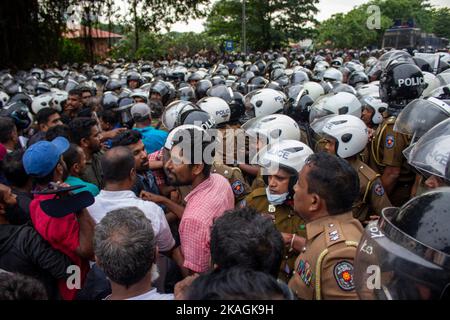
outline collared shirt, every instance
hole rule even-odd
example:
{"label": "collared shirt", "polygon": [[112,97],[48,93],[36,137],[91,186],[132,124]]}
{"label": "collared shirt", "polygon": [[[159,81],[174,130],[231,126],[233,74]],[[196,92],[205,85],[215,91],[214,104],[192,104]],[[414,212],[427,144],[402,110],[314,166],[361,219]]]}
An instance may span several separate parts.
{"label": "collared shirt", "polygon": [[[42,195],[36,194],[30,205],[30,217],[37,232],[55,249],[59,250],[70,258],[81,270],[81,283],[82,285],[89,269],[88,260],[82,258],[75,252],[79,246],[79,233],[80,227],[75,213],[70,214],[60,218],[55,218],[48,215],[41,209],[40,202],[46,200],[52,199],[56,195]],[[69,289],[65,280],[60,280],[58,284],[61,295],[63,299],[71,300],[75,298],[77,290],[75,289]]]}
{"label": "collared shirt", "polygon": [[167,138],[168,134],[166,131],[156,129],[151,126],[147,126],[149,127],[141,128],[133,128],[133,130],[139,131],[142,135],[143,136],[142,141],[144,143],[147,153],[152,153],[162,148]]}
{"label": "collared shirt", "polygon": [[[165,174],[162,168],[158,170],[154,170],[152,171],[156,182],[159,187],[164,185],[166,184],[165,179]],[[161,161],[162,159],[163,148],[152,153],[148,154],[148,160],[151,161]]]}
{"label": "collared shirt", "polygon": [[87,161],[86,162],[86,167],[84,172],[81,176],[81,179],[87,182],[91,183],[95,185],[100,189],[103,187],[103,175],[101,166],[100,159],[103,154],[102,150],[101,152],[94,153],[92,156],[91,160]]}
{"label": "collared shirt", "polygon": [[184,267],[196,272],[204,272],[208,270],[210,257],[210,232],[214,219],[220,216],[226,211],[234,208],[234,195],[228,180],[217,174],[211,174],[210,177],[201,183],[185,197],[186,205],[180,224],[179,231],[182,251],[184,256]]}
{"label": "collared shirt", "polygon": [[158,205],[150,201],[145,201],[137,197],[133,192],[128,190],[120,191],[111,191],[101,190],[99,194],[95,198],[95,203],[88,208],[88,210],[94,220],[99,223],[106,214],[111,211],[127,207],[136,207],[142,211],[151,222],[156,238],[158,249],[162,252],[168,251],[174,247],[175,243],[163,211]]}
{"label": "collared shirt", "polygon": [[71,191],[76,194],[77,193],[84,191],[89,191],[94,197],[99,194],[99,190],[97,186],[91,183],[84,181],[81,179],[77,177],[73,176],[70,176],[66,179],[65,183],[71,186],[79,185],[83,185],[85,187]]}
{"label": "collared shirt", "polygon": [[155,178],[151,170],[145,171],[147,172],[137,174],[136,179],[135,185],[133,186],[132,190],[135,194],[138,198],[141,192],[141,191],[145,191],[160,195],[159,194],[159,190],[155,180]]}
{"label": "collared shirt", "polygon": [[353,218],[352,212],[326,216],[310,222],[306,226],[306,245],[296,260],[294,274],[289,282],[289,286],[298,298],[307,300],[318,299],[357,299],[353,277],[353,263],[359,241],[362,235],[363,229],[359,221]]}

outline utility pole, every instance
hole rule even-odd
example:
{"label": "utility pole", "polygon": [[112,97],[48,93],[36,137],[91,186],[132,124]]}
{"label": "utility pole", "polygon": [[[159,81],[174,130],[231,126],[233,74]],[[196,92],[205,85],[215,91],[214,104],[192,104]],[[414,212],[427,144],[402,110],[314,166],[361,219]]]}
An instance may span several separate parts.
{"label": "utility pole", "polygon": [[246,0],[243,0],[242,13],[242,46],[241,51],[244,52],[245,55],[247,55],[246,35]]}

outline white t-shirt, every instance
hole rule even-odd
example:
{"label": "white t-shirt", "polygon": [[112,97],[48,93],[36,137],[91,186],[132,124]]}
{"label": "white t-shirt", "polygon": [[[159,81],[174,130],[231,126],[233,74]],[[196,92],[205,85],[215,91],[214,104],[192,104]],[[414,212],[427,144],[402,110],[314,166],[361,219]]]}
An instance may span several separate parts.
{"label": "white t-shirt", "polygon": [[97,224],[104,218],[108,212],[127,207],[136,207],[142,211],[151,222],[155,235],[156,241],[158,248],[161,252],[168,251],[174,247],[175,243],[163,210],[156,204],[150,201],[145,201],[135,196],[135,194],[131,191],[108,191],[102,190],[95,198],[94,204],[87,208],[90,214]]}
{"label": "white t-shirt", "polygon": [[[153,289],[141,295],[133,297],[124,300],[174,300],[174,295],[172,294],[161,294],[156,291],[156,288]],[[104,300],[108,300],[109,298],[109,296],[104,299]]]}

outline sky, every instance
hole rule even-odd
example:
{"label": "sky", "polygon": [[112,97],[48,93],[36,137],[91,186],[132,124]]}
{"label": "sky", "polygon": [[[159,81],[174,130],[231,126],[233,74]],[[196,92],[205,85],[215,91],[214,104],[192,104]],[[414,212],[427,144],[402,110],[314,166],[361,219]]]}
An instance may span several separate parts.
{"label": "sky", "polygon": [[[334,14],[339,13],[345,13],[351,10],[356,6],[369,2],[369,0],[320,0],[318,6],[319,12],[316,17],[317,20],[320,21],[326,20]],[[171,26],[170,31],[185,32],[200,32],[204,31],[203,22],[204,24],[205,19],[191,20],[188,24],[182,23],[177,23]],[[450,7],[450,0],[431,0],[430,3],[437,7]]]}

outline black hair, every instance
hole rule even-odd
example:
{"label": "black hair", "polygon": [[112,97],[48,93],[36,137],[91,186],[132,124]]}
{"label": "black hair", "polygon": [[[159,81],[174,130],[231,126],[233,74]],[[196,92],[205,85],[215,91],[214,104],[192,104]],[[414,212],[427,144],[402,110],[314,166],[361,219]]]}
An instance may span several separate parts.
{"label": "black hair", "polygon": [[6,154],[2,162],[2,166],[5,177],[12,186],[20,188],[26,185],[30,178],[26,172],[23,165],[22,159],[25,151],[21,150],[17,150],[7,154]]}
{"label": "black hair", "polygon": [[250,207],[233,210],[227,212],[215,220],[211,232],[210,248],[212,263],[217,264],[219,268],[229,268],[235,266],[246,267],[257,271],[261,271],[277,277],[283,256],[284,244],[281,234],[276,228],[271,220],[261,215],[254,209]]}
{"label": "black hair", "polygon": [[81,158],[80,152],[79,149],[80,148],[78,145],[71,143],[68,149],[64,152],[63,157],[64,162],[66,163],[67,169],[70,173],[70,170],[75,164],[80,162]]}
{"label": "black hair", "polygon": [[73,88],[75,89],[71,89],[68,93],[68,95],[75,95],[81,98],[82,96],[82,90],[81,90],[78,88]]}
{"label": "black hair", "polygon": [[82,139],[88,139],[91,134],[91,128],[97,125],[97,124],[96,120],[88,117],[78,117],[74,119],[69,123],[69,127],[71,132],[71,142],[75,143],[79,145],[80,145]]}
{"label": "black hair", "polygon": [[12,136],[15,126],[14,120],[8,117],[0,117],[0,143],[6,143],[12,139]]}
{"label": "black hair", "polygon": [[127,146],[138,143],[142,138],[142,134],[139,131],[135,130],[127,130],[121,133],[112,140],[112,147],[121,146]]}
{"label": "black hair", "polygon": [[[199,129],[189,128],[189,129],[180,130],[174,135],[173,140],[173,146],[180,144],[186,145],[183,138],[188,136],[190,140],[188,143],[190,147],[190,159],[186,159],[190,161],[190,166],[194,165],[196,160],[195,153],[201,151],[203,167],[202,173],[207,179],[210,175],[212,163],[205,163],[205,159],[203,158],[205,149],[212,143],[210,137],[208,137],[206,133],[202,132],[199,134],[194,132],[201,130]],[[215,153],[213,149],[210,157],[214,158]],[[197,150],[199,146],[201,146],[201,150]]]}
{"label": "black hair", "polygon": [[277,280],[266,273],[244,268],[234,267],[234,268],[219,270],[214,270],[200,276],[193,281],[187,292],[187,299],[190,300],[281,300],[292,299],[292,294],[286,285],[278,282]]}
{"label": "black hair", "polygon": [[351,210],[354,202],[357,198],[359,194],[359,180],[357,172],[352,168],[348,162],[334,155],[323,152],[319,152],[308,157],[306,164],[312,166],[307,176],[308,189],[308,193],[315,193],[326,202],[328,213],[331,215],[341,214]]}
{"label": "black hair", "polygon": [[101,166],[103,170],[103,178],[105,182],[119,182],[123,181],[129,177],[130,172],[135,166],[135,161],[132,152],[126,147],[118,146],[120,147],[115,147],[109,150],[102,156],[101,161]]}
{"label": "black hair", "polygon": [[120,118],[120,114],[117,112],[110,110],[103,110],[98,113],[98,117],[103,120],[103,122],[110,124],[113,126],[119,124],[121,119]]}
{"label": "black hair", "polygon": [[61,125],[54,126],[48,129],[45,135],[45,140],[50,141],[51,141],[58,137],[63,137],[70,141],[71,141],[71,131],[69,126],[65,124]]}
{"label": "black hair", "polygon": [[32,277],[16,273],[0,272],[0,300],[47,300],[48,298],[46,290],[43,284],[38,280]]}
{"label": "black hair", "polygon": [[48,122],[50,116],[55,115],[53,114],[58,114],[58,111],[54,110],[56,109],[48,108],[44,108],[40,110],[39,110],[37,114],[36,115],[36,119],[38,124],[44,124]]}

